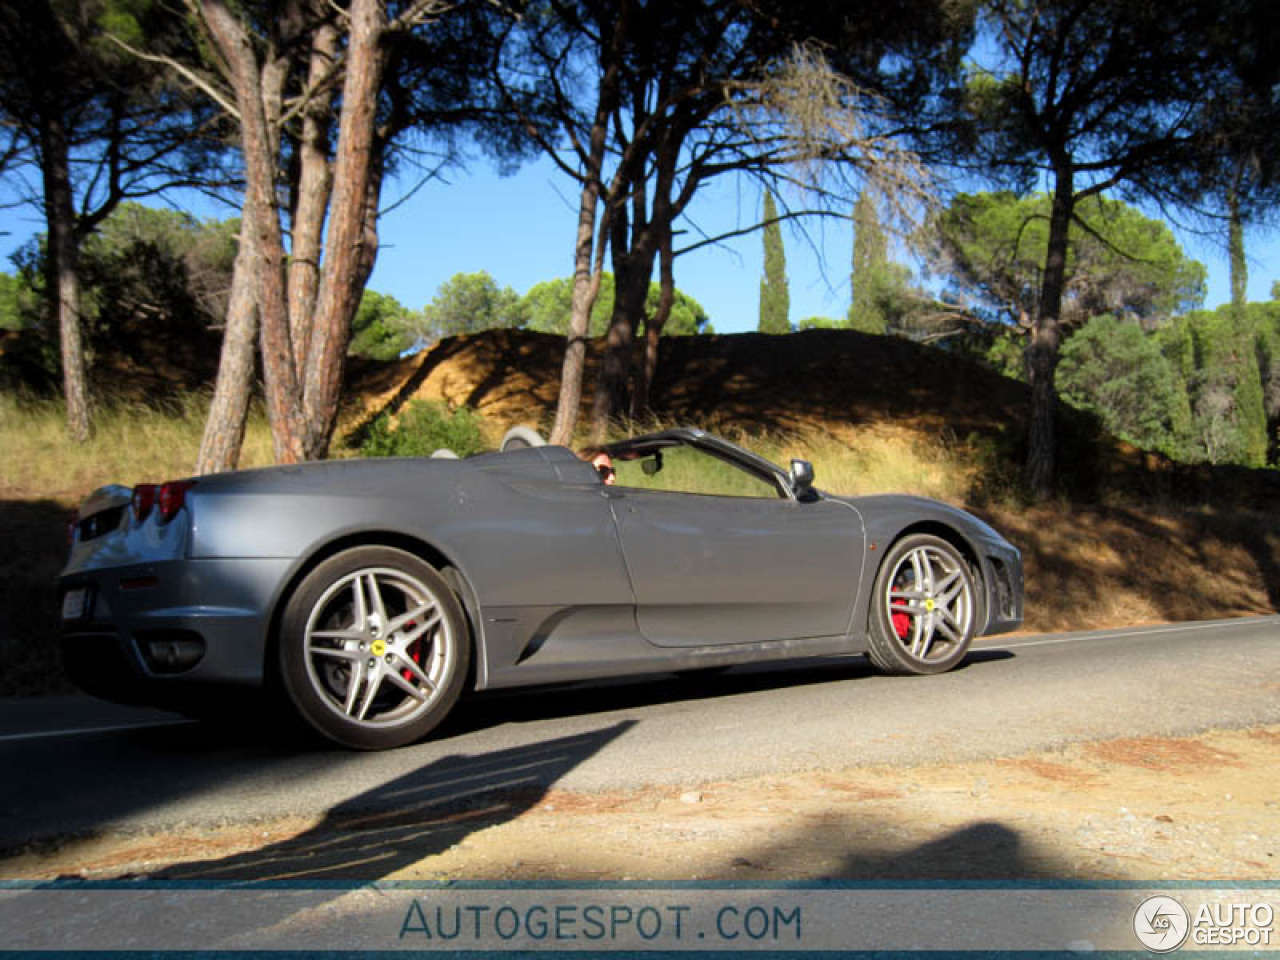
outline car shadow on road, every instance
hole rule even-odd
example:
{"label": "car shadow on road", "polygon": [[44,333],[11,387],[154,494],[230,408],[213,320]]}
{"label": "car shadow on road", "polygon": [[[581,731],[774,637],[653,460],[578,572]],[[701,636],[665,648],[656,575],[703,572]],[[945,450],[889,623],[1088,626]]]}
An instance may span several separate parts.
{"label": "car shadow on road", "polygon": [[454,846],[474,831],[511,821],[535,807],[557,781],[632,728],[634,722],[624,721],[592,732],[472,755],[451,754],[333,806],[319,823],[294,837],[260,848],[210,860],[195,860],[166,867],[147,879],[237,883],[285,881],[308,884],[338,880],[347,883],[373,882]]}

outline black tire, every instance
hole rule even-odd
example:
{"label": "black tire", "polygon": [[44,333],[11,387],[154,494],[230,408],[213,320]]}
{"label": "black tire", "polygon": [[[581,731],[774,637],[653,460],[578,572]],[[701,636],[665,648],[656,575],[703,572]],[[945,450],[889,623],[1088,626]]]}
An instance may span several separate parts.
{"label": "black tire", "polygon": [[285,607],[279,635],[279,663],[283,685],[294,708],[309,725],[328,739],[355,750],[392,749],[421,739],[445,718],[461,694],[468,673],[471,646],[465,619],[453,591],[433,567],[415,555],[394,548],[367,546],[350,549],[323,561],[302,580]]}
{"label": "black tire", "polygon": [[[882,672],[900,675],[940,674],[955,667],[966,655],[975,633],[979,610],[977,586],[967,561],[953,545],[939,537],[918,533],[899,540],[888,551],[877,574],[869,612],[869,660]],[[894,614],[900,615],[895,625]]]}

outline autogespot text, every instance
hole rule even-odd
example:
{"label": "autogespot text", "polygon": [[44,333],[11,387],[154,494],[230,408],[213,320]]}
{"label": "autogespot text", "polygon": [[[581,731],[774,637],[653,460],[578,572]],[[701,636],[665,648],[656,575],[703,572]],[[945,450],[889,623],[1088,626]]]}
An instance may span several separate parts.
{"label": "autogespot text", "polygon": [[402,941],[450,942],[454,945],[508,943],[515,941],[562,943],[577,941],[609,943],[632,941],[699,941],[724,944],[764,942],[795,947],[802,942],[802,912],[800,906],[723,905],[710,909],[681,904],[605,904],[599,903],[511,906],[440,904],[423,897],[410,902],[398,934]]}

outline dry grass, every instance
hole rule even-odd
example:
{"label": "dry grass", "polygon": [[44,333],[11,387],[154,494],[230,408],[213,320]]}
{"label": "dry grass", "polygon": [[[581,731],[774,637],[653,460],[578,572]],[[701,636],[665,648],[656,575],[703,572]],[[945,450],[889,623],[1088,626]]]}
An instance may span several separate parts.
{"label": "dry grass", "polygon": [[[882,493],[904,493],[935,498],[958,504],[964,503],[973,489],[981,468],[980,459],[972,446],[947,435],[934,436],[891,424],[875,423],[856,427],[837,427],[830,431],[811,431],[795,434],[795,448],[814,463],[817,474],[816,485],[829,492],[846,495],[866,495]],[[785,464],[786,446],[778,448],[778,459]]]}
{"label": "dry grass", "polygon": [[[894,492],[931,497],[959,504],[967,500],[981,467],[973,447],[954,440],[928,437],[908,429],[879,424],[823,430],[812,428],[751,434],[730,425],[716,423],[703,426],[784,467],[794,458],[808,459],[815,465],[815,486],[829,493],[855,496]],[[647,482],[637,471],[626,479],[627,484],[705,493],[728,492],[748,493],[747,489],[737,490],[733,481],[740,472],[729,466],[700,457],[679,465],[681,476],[670,476],[673,465],[669,456],[657,483]],[[651,421],[616,431],[619,438],[657,430],[674,425]]]}
{"label": "dry grass", "polygon": [[[76,444],[67,437],[62,404],[0,395],[0,448],[5,452],[0,464],[0,495],[31,495],[72,500],[105,483],[133,484],[159,481],[189,475],[199,448],[208,402],[205,395],[194,395],[159,407],[136,403],[118,403],[96,411],[94,434],[88,444]],[[272,462],[270,434],[260,409],[250,417],[240,465],[257,466]]]}
{"label": "dry grass", "polygon": [[[208,398],[198,395],[158,408],[136,403],[119,403],[97,412],[94,437],[84,446],[69,441],[61,404],[0,395],[0,540],[6,547],[0,554],[0,696],[65,691],[66,686],[55,642],[57,627],[56,577],[66,557],[65,522],[82,496],[103,484],[153,482],[189,475],[199,447]],[[247,429],[242,466],[271,463],[271,443],[264,417],[256,411]]]}

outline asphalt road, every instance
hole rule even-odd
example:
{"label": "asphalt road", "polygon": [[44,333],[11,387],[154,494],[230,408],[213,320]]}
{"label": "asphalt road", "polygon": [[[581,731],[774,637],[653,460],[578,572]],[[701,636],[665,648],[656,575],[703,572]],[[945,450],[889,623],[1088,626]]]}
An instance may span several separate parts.
{"label": "asphalt road", "polygon": [[590,791],[700,782],[805,769],[988,758],[1090,739],[1195,733],[1210,728],[1280,723],[1280,616],[1143,629],[981,640],[962,669],[936,678],[891,678],[875,675],[861,656],[736,669],[708,680],[667,676],[476,697],[464,703],[434,740],[380,755],[330,750],[247,717],[240,723],[189,722],[153,711],[127,710],[85,699],[0,701],[0,850],[12,850],[34,839],[104,830],[143,831],[323,814],[338,817],[475,799],[495,790],[562,788]]}

